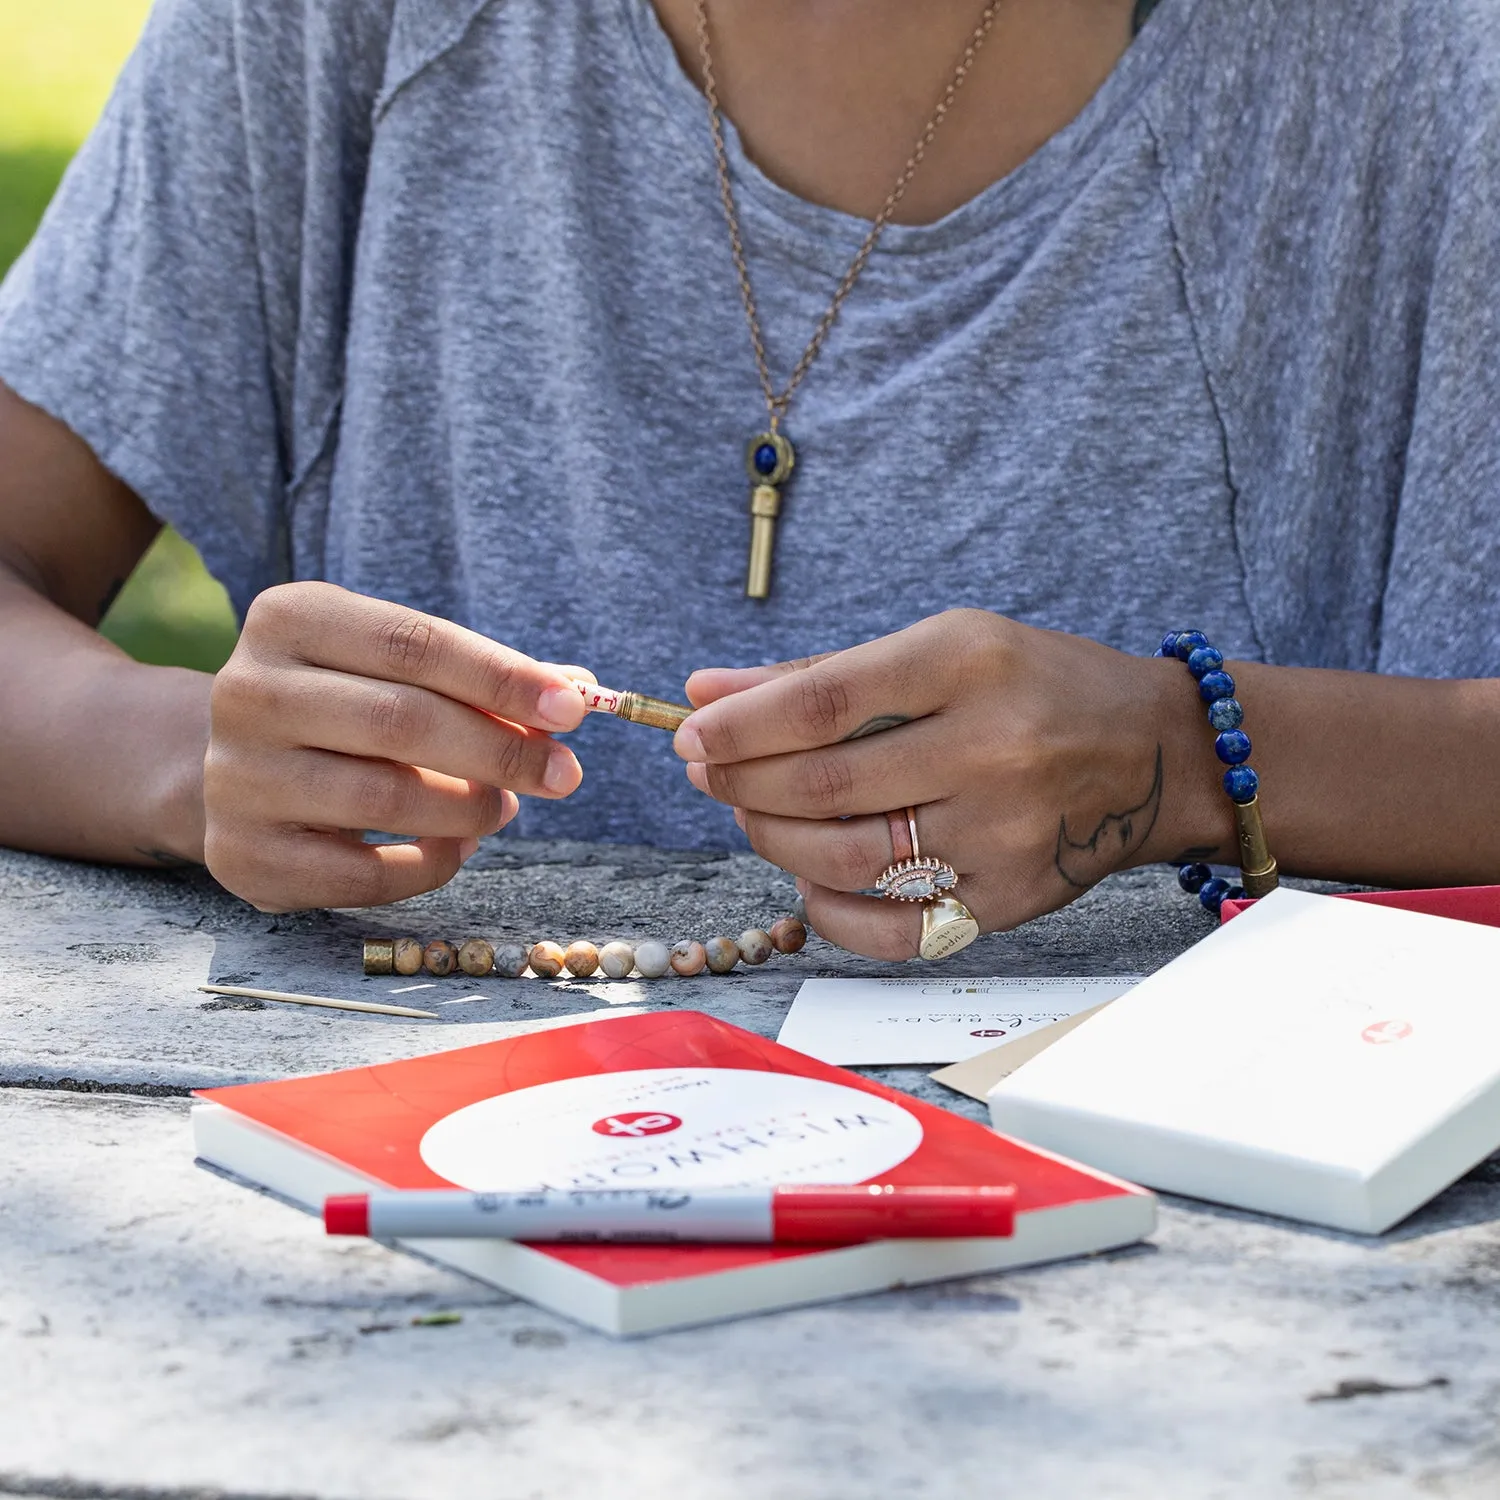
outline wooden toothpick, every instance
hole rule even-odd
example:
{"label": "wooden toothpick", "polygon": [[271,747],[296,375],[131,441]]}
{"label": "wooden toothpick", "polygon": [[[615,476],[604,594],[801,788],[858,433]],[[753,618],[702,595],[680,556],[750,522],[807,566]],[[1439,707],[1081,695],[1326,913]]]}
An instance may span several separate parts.
{"label": "wooden toothpick", "polygon": [[215,985],[199,985],[198,989],[205,993],[319,1007],[424,1019],[441,1019],[435,1012],[372,1002],[364,1002],[246,987]]}

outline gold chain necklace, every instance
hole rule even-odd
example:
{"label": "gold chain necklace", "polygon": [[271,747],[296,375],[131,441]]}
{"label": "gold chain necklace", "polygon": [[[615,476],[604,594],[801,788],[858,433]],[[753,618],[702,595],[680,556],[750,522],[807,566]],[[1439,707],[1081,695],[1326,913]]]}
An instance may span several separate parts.
{"label": "gold chain necklace", "polygon": [[994,23],[997,3],[986,3],[945,91],[920,135],[915,148],[860,245],[784,388],[778,394],[771,377],[747,265],[729,170],[711,53],[707,0],[696,0],[698,44],[721,198],[744,311],[768,416],[768,428],[752,437],[746,448],[746,467],[752,483],[751,509],[752,527],[746,588],[748,598],[769,598],[776,522],[781,506],[781,491],[796,464],[795,449],[779,428],[794,395],[821,350],[831,328],[954,103]]}

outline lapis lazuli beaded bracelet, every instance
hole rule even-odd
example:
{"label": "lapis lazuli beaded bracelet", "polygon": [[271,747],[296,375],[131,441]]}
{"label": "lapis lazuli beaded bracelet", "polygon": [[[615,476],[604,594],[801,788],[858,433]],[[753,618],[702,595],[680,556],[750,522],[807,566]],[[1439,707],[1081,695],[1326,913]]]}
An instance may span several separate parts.
{"label": "lapis lazuli beaded bracelet", "polygon": [[1214,752],[1227,768],[1223,777],[1223,788],[1233,804],[1240,854],[1241,886],[1214,876],[1208,864],[1196,863],[1179,866],[1178,881],[1186,892],[1197,895],[1203,907],[1217,915],[1224,900],[1264,896],[1279,885],[1278,867],[1268,848],[1258,801],[1259,775],[1247,764],[1253,743],[1242,728],[1243,713],[1233,677],[1224,669],[1224,657],[1199,630],[1167,632],[1154,656],[1173,657],[1185,663],[1197,682],[1199,695],[1208,706],[1208,722],[1216,733]]}

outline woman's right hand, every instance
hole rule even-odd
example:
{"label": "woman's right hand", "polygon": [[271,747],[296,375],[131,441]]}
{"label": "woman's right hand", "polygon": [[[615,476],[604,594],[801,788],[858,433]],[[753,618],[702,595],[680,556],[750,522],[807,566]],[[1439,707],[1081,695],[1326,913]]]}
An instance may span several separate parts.
{"label": "woman's right hand", "polygon": [[[264,911],[378,905],[428,891],[448,882],[485,836],[504,826],[518,811],[517,794],[559,799],[575,790],[583,776],[575,756],[548,733],[576,728],[584,716],[583,698],[571,683],[588,672],[541,663],[452,623],[330,585],[312,582],[282,585],[260,594],[249,610],[237,649],[213,683],[211,736],[204,763],[205,862],[221,884]],[[415,836],[416,842],[374,845],[361,841],[363,829]]]}

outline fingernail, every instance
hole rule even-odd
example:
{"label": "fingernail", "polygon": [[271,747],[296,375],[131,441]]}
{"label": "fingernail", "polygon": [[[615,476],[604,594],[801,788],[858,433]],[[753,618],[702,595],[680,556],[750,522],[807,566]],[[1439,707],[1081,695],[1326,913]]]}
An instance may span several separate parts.
{"label": "fingernail", "polygon": [[580,778],[581,772],[576,759],[569,751],[559,745],[550,753],[543,777],[543,786],[550,792],[562,794],[572,790]]}
{"label": "fingernail", "polygon": [[797,877],[795,881],[795,886],[799,895],[805,898],[809,888],[809,883],[804,877]]}
{"label": "fingernail", "polygon": [[544,726],[557,729],[573,729],[581,722],[584,712],[582,695],[577,688],[554,686],[546,689],[538,696],[537,715]]}
{"label": "fingernail", "polygon": [[706,754],[701,737],[696,728],[688,722],[678,728],[674,737],[674,750],[683,759],[690,762],[702,762],[706,760]]}
{"label": "fingernail", "polygon": [[741,808],[737,807],[733,809],[734,819],[739,828],[744,831],[746,824],[746,816],[745,811]]}
{"label": "fingernail", "polygon": [[463,840],[459,847],[460,863],[466,862],[477,853],[480,843],[479,839],[471,837]]}
{"label": "fingernail", "polygon": [[687,778],[694,787],[703,792],[708,792],[708,775],[706,765],[700,762],[692,762],[687,765],[686,770]]}

